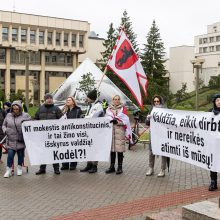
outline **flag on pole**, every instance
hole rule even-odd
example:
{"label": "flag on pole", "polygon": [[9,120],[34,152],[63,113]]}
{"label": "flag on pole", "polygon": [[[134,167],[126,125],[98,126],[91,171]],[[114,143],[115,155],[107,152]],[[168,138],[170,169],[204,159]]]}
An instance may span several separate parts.
{"label": "flag on pole", "polygon": [[121,31],[115,45],[111,56],[108,61],[107,66],[110,69],[121,79],[131,92],[134,97],[137,101],[141,108],[142,106],[143,108],[143,101],[141,93],[140,86],[142,87],[145,94],[146,96],[147,94],[147,89],[148,81],[145,73],[138,57],[133,48],[131,43],[122,29]]}

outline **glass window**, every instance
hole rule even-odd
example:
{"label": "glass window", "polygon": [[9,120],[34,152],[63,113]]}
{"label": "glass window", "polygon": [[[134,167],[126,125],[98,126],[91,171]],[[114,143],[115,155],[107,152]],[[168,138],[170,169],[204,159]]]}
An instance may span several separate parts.
{"label": "glass window", "polygon": [[210,46],[209,49],[210,52],[213,52],[214,50],[214,46]]}
{"label": "glass window", "polygon": [[21,29],[21,42],[27,42],[27,29]]}
{"label": "glass window", "polygon": [[52,44],[52,32],[48,32],[47,37],[47,44],[50,45]]}
{"label": "glass window", "polygon": [[216,51],[220,51],[220,45],[217,45],[216,47]]}
{"label": "glass window", "polygon": [[18,29],[16,28],[12,28],[12,40],[13,42],[17,42],[18,40]]}
{"label": "glass window", "polygon": [[216,41],[220,41],[220,36],[216,36]]}
{"label": "glass window", "polygon": [[68,46],[68,33],[64,33],[64,46]]}
{"label": "glass window", "polygon": [[39,44],[44,44],[44,31],[39,31]]}
{"label": "glass window", "polygon": [[8,41],[8,31],[9,31],[8,27],[3,27],[2,30],[2,40],[4,41]]}
{"label": "glass window", "polygon": [[84,45],[84,35],[79,35],[79,47],[83,47]]}
{"label": "glass window", "polygon": [[5,63],[6,57],[6,50],[2,48],[0,48],[0,63]]}
{"label": "glass window", "polygon": [[202,38],[199,38],[199,44],[202,44],[203,43]]}
{"label": "glass window", "polygon": [[60,41],[61,35],[60,33],[56,33],[56,45],[60,45]]}
{"label": "glass window", "polygon": [[36,42],[36,31],[34,30],[30,30],[30,43],[31,43],[35,44]]}
{"label": "glass window", "polygon": [[202,53],[203,52],[203,48],[201,46],[199,49],[199,53]]}
{"label": "glass window", "polygon": [[75,47],[76,45],[76,34],[72,34],[72,39],[71,43],[72,41],[72,46]]}
{"label": "glass window", "polygon": [[203,48],[203,53],[207,53],[208,52],[208,48],[206,47]]}
{"label": "glass window", "polygon": [[203,42],[204,44],[207,43],[207,38],[203,38]]}
{"label": "glass window", "polygon": [[214,37],[210,37],[210,39],[209,37],[210,43],[214,42]]}

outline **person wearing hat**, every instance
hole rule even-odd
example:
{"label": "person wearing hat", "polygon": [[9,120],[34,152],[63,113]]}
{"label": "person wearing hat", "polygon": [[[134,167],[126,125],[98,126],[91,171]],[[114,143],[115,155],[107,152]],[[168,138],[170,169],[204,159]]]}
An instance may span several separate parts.
{"label": "person wearing hat", "polygon": [[11,103],[9,102],[4,102],[3,106],[3,110],[4,109],[6,113],[9,113],[11,109]]}
{"label": "person wearing hat", "polygon": [[[220,112],[220,93],[215,95],[214,94],[213,101],[213,108],[208,111],[215,113],[214,114],[215,116],[219,114]],[[217,172],[210,171],[210,174],[211,182],[209,186],[209,191],[214,191],[218,189],[217,182]]]}
{"label": "person wearing hat", "polygon": [[[75,99],[71,96],[67,98],[66,101],[63,111],[64,115],[66,119],[70,119],[81,118],[82,112],[81,108],[78,106],[77,105]],[[75,170],[77,166],[77,162],[72,162],[68,163],[68,162],[66,163],[62,163],[61,171],[62,170]]]}
{"label": "person wearing hat", "polygon": [[[45,103],[39,108],[35,115],[35,119],[38,120],[44,120],[59,119],[63,116],[62,111],[58,108],[60,107],[55,106],[53,102],[53,97],[51,94],[47,93],[46,95],[45,93],[44,99]],[[40,167],[39,171],[36,172],[36,175],[46,174],[46,165],[44,164],[42,165],[40,165]],[[59,163],[55,163],[57,164],[53,164],[54,172],[56,174],[60,174],[59,167]]]}
{"label": "person wearing hat", "polygon": [[[104,112],[102,107],[102,103],[101,102],[97,100],[97,90],[93,89],[95,90],[90,91],[87,95],[87,99],[86,101],[88,104],[87,112],[86,113],[85,118],[91,118],[102,117],[104,116]],[[98,161],[88,161],[86,166],[85,168],[80,170],[80,172],[84,172],[95,173],[97,172],[97,169]]]}

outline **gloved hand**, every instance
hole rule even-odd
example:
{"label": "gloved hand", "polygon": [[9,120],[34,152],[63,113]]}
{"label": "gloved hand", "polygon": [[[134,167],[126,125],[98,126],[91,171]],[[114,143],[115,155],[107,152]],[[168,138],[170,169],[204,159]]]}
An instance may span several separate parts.
{"label": "gloved hand", "polygon": [[114,119],[110,121],[110,123],[117,124],[118,124],[118,123],[117,119]]}
{"label": "gloved hand", "polygon": [[214,109],[213,110],[214,115],[218,115],[220,112]]}

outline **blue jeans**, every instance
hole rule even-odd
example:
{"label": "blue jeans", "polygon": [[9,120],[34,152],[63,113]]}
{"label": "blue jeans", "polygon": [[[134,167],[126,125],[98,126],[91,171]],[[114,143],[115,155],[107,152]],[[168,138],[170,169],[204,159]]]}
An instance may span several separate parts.
{"label": "blue jeans", "polygon": [[14,160],[14,157],[17,151],[18,159],[18,165],[22,166],[22,165],[24,161],[24,149],[20,149],[16,151],[12,149],[9,148],[8,151],[7,166],[11,168]]}

